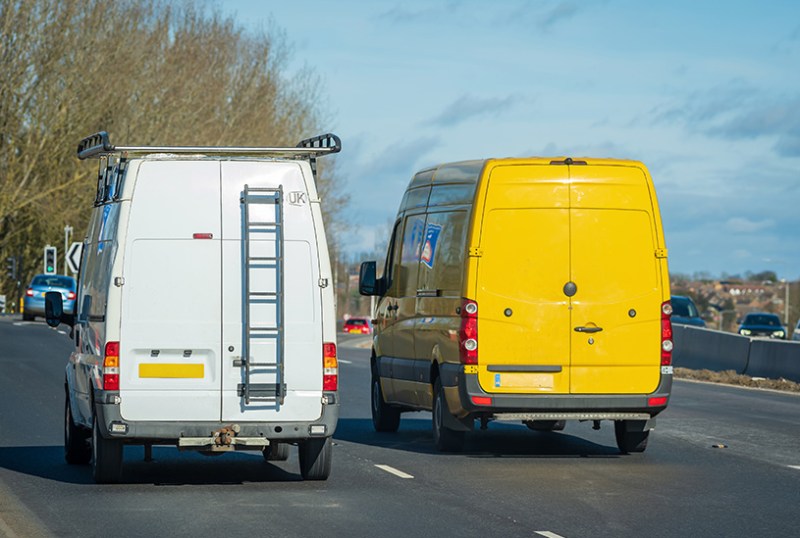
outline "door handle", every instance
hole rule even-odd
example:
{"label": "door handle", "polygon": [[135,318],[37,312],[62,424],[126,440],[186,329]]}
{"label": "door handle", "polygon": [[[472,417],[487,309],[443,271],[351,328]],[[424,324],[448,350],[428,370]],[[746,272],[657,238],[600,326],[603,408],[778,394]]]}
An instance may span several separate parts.
{"label": "door handle", "polygon": [[595,333],[603,331],[602,327],[592,326],[579,326],[574,328],[575,332],[588,333]]}

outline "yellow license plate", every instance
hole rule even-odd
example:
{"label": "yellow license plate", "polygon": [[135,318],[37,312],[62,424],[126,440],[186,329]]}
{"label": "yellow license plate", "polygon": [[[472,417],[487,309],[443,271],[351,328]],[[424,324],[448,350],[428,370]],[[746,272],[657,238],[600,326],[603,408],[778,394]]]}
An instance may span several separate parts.
{"label": "yellow license plate", "polygon": [[139,366],[139,378],[204,378],[204,364],[197,364],[141,363]]}

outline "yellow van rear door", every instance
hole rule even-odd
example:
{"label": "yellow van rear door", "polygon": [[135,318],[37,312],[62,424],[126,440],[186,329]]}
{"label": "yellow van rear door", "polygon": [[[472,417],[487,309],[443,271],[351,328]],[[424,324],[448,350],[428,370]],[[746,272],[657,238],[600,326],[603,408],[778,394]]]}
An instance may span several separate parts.
{"label": "yellow van rear door", "polygon": [[479,310],[479,383],[486,392],[503,393],[565,393],[569,392],[570,316],[568,300],[562,290],[569,277],[569,190],[566,166],[554,167],[545,162],[541,164],[502,164],[489,170],[478,251],[470,254],[478,256],[476,296]]}
{"label": "yellow van rear door", "polygon": [[571,363],[570,392],[579,394],[628,393],[650,393],[657,387],[660,376],[660,309],[662,298],[658,260],[656,254],[658,232],[654,222],[653,193],[644,171],[636,166],[589,165],[584,166],[574,165],[570,167],[571,280],[577,288],[572,300]]}

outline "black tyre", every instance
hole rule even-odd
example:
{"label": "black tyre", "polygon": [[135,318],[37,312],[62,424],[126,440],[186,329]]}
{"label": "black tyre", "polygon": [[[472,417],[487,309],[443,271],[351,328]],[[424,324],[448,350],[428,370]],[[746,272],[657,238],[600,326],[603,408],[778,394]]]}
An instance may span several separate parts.
{"label": "black tyre", "polygon": [[65,416],[64,439],[65,459],[68,464],[87,464],[91,460],[92,452],[91,446],[89,442],[90,432],[83,428],[78,427],[74,422],[71,411],[68,395],[65,399]]}
{"label": "black tyre", "polygon": [[444,413],[449,413],[445,399],[444,392],[440,380],[437,379],[434,386],[434,397],[432,415],[432,419],[434,443],[437,449],[444,452],[459,452],[463,450],[465,432],[461,431],[455,431],[447,428],[444,423]]}
{"label": "black tyre", "polygon": [[120,481],[122,472],[123,450],[123,445],[121,441],[103,438],[99,430],[98,419],[96,414],[93,421],[92,438],[92,474],[96,483],[116,483]]}
{"label": "black tyre", "polygon": [[263,449],[262,453],[265,460],[270,461],[288,461],[290,445],[287,443],[271,442],[268,446]]}
{"label": "black tyre", "polygon": [[637,453],[644,452],[647,446],[650,430],[640,431],[628,431],[625,420],[615,421],[615,435],[618,448],[622,454]]}
{"label": "black tyre", "polygon": [[306,480],[327,480],[330,474],[332,459],[332,441],[330,437],[324,438],[315,438],[309,439],[300,443],[298,452],[301,476]]}
{"label": "black tyre", "polygon": [[23,313],[22,317],[23,321],[33,321],[35,320],[35,316],[29,314]]}
{"label": "black tyre", "polygon": [[372,420],[374,428],[377,432],[396,432],[399,427],[401,415],[400,409],[387,404],[384,399],[379,377],[374,368],[372,372],[371,391],[371,400]]}

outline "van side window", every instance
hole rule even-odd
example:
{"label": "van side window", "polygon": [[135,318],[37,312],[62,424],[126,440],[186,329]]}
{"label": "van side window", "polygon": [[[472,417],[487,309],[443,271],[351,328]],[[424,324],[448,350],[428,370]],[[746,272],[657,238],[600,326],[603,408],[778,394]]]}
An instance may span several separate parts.
{"label": "van side window", "polygon": [[429,214],[425,229],[425,237],[419,267],[419,289],[447,291],[446,295],[460,296],[462,285],[462,270],[465,259],[466,249],[467,212],[462,210]]}
{"label": "van side window", "polygon": [[464,205],[472,203],[476,189],[476,184],[457,184],[455,185],[446,185],[434,186],[431,193],[429,203],[429,207],[445,205]]}
{"label": "van side window", "polygon": [[427,205],[429,196],[431,191],[431,187],[425,187],[421,188],[416,188],[407,191],[401,204],[400,212],[415,208],[424,207]]}
{"label": "van side window", "polygon": [[417,284],[417,278],[419,267],[419,260],[424,237],[425,219],[425,214],[406,217],[405,222],[400,261],[400,270],[397,276],[398,280],[398,297],[416,296]]}
{"label": "van side window", "polygon": [[[399,268],[399,257],[402,228],[402,221],[398,220],[395,224],[392,235],[392,239],[388,248],[385,263],[384,274],[386,281],[386,290],[392,290],[394,276]],[[389,295],[395,295],[390,293]]]}

